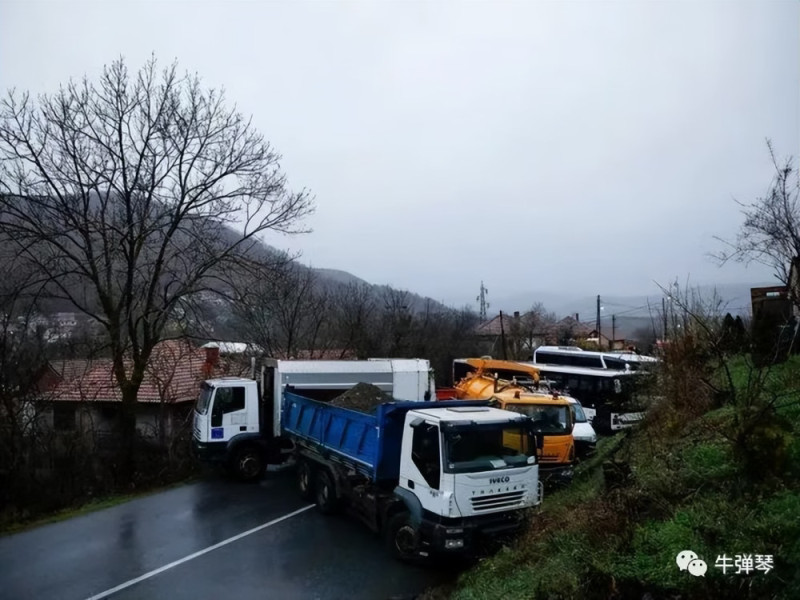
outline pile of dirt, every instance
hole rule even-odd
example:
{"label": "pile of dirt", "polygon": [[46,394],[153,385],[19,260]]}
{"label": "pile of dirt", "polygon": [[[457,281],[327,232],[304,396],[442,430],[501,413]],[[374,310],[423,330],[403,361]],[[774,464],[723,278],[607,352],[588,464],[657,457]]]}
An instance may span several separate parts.
{"label": "pile of dirt", "polygon": [[366,383],[358,383],[357,385],[333,399],[330,403],[331,405],[369,414],[374,413],[379,405],[386,402],[392,402],[393,398],[374,385]]}

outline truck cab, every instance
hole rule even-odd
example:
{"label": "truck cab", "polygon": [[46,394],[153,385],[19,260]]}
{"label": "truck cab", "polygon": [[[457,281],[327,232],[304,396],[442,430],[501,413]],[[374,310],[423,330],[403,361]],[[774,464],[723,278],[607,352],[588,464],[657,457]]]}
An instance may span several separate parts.
{"label": "truck cab", "polygon": [[[523,414],[532,419],[534,431],[543,437],[543,444],[539,452],[540,476],[546,480],[568,482],[572,478],[575,455],[575,447],[573,435],[573,414],[567,399],[557,394],[538,389],[537,371],[531,367],[519,368],[515,364],[504,361],[484,361],[477,365],[477,371],[468,374],[455,385],[456,397],[460,399],[493,400],[500,408]],[[488,367],[493,369],[499,365],[507,369],[514,367],[518,369],[521,375],[531,375],[530,385],[520,383],[513,377],[509,380],[501,380],[497,375],[491,376],[484,370]]]}
{"label": "truck cab", "polygon": [[539,490],[530,480],[531,467],[537,464],[535,438],[530,435],[528,422],[512,416],[506,411],[484,406],[457,406],[449,408],[432,408],[411,411],[407,414],[402,443],[400,470],[400,487],[413,491],[420,500],[423,509],[433,514],[448,518],[462,518],[533,505],[538,499]]}
{"label": "truck cab", "polygon": [[523,414],[531,418],[533,431],[543,436],[543,446],[539,455],[541,473],[543,477],[561,479],[567,481],[572,477],[572,468],[575,458],[575,445],[573,435],[573,418],[569,402],[564,398],[537,393],[515,393],[511,395],[497,395],[496,400],[500,408]]}
{"label": "truck cab", "polygon": [[242,378],[223,378],[203,382],[194,413],[194,434],[196,439],[214,442],[226,442],[243,432],[259,432],[258,412],[257,408],[258,400],[257,384],[254,380]]}

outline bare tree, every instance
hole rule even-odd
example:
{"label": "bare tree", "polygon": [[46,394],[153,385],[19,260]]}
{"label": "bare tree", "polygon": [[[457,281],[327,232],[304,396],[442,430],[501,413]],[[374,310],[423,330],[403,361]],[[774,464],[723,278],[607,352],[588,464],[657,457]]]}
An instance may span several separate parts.
{"label": "bare tree", "polygon": [[309,351],[312,359],[321,341],[321,334],[328,318],[328,294],[318,286],[318,279],[313,270],[296,265],[290,265],[276,280],[272,300],[276,338],[280,353],[288,357],[296,356],[300,350]]}
{"label": "bare tree", "polygon": [[340,359],[348,352],[355,352],[359,358],[365,358],[372,354],[377,343],[370,334],[374,329],[374,323],[377,310],[377,304],[374,292],[368,284],[360,283],[351,283],[337,289],[333,294],[331,307],[333,315],[333,335],[341,350]]}
{"label": "bare tree", "polygon": [[318,351],[330,348],[331,343],[330,326],[331,315],[329,293],[321,286],[316,274],[313,270],[291,262],[287,262],[278,269],[272,264],[265,266],[249,285],[242,289],[231,304],[231,310],[236,317],[241,338],[261,348],[267,355],[293,357],[300,351],[308,351],[312,359]]}
{"label": "bare tree", "polygon": [[[734,454],[753,479],[783,474],[788,456],[787,448],[791,438],[785,435],[787,423],[780,411],[797,403],[800,396],[794,369],[776,369],[774,360],[781,351],[779,335],[773,330],[765,353],[773,356],[758,358],[745,347],[732,351],[729,341],[730,318],[726,326],[724,303],[716,292],[705,299],[697,289],[658,286],[669,295],[682,318],[674,321],[677,327],[672,330],[658,369],[662,400],[651,420],[657,420],[660,411],[666,408],[677,409],[679,419],[701,414],[712,408],[727,406],[732,408],[734,417],[726,428],[708,422],[708,432],[727,438],[733,445]],[[669,419],[662,419],[663,423],[669,425]]]}
{"label": "bare tree", "polygon": [[727,247],[713,255],[722,265],[731,260],[745,263],[756,262],[771,267],[776,277],[787,286],[789,282],[790,266],[793,260],[800,256],[800,181],[797,170],[791,157],[782,162],[776,156],[771,142],[767,141],[768,150],[775,170],[775,174],[766,195],[749,204],[741,204],[744,221],[736,239],[731,241],[716,237]]}
{"label": "bare tree", "polygon": [[414,318],[411,305],[411,298],[409,292],[405,290],[398,290],[387,286],[381,294],[382,308],[381,320],[382,328],[388,342],[388,355],[394,357],[405,357],[410,351],[410,340]]}
{"label": "bare tree", "polygon": [[34,98],[11,90],[0,106],[0,230],[14,242],[17,251],[38,270],[52,295],[66,300],[102,325],[109,342],[115,377],[123,395],[121,421],[127,468],[132,472],[136,398],[154,345],[163,338],[170,320],[181,305],[203,291],[216,291],[218,277],[246,264],[258,251],[260,234],[266,231],[298,232],[298,222],[313,210],[313,201],[306,192],[290,192],[279,166],[279,156],[241,113],[226,106],[223,92],[203,87],[198,76],[180,75],[175,64],[159,72],[154,58],[132,75],[121,58],[105,68],[98,83],[71,81],[54,94]]}
{"label": "bare tree", "polygon": [[510,353],[515,360],[524,360],[532,354],[537,345],[537,341],[544,339],[546,326],[554,324],[556,320],[555,314],[547,311],[541,302],[532,305],[528,311],[517,317],[516,315],[510,319],[509,333]]}
{"label": "bare tree", "polygon": [[39,331],[30,324],[36,308],[35,289],[30,288],[36,278],[31,273],[19,268],[19,262],[7,254],[7,246],[0,250],[2,257],[0,261],[0,484],[7,494],[0,494],[0,498],[15,491],[10,489],[11,481],[17,481],[25,471],[33,429],[36,424],[29,402],[36,393],[43,366],[46,362],[46,346]]}

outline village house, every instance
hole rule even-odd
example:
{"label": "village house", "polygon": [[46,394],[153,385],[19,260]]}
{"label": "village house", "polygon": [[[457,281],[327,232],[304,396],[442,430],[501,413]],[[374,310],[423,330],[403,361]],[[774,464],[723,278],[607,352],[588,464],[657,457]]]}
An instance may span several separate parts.
{"label": "village house", "polygon": [[[187,426],[200,384],[204,379],[225,375],[242,375],[247,366],[232,360],[221,359],[218,347],[198,348],[186,340],[170,340],[159,343],[155,348],[139,392],[135,426],[142,437],[156,442],[165,440]],[[39,385],[40,393],[35,402],[35,410],[41,424],[58,432],[80,432],[93,433],[99,438],[115,435],[121,402],[121,392],[114,378],[112,361],[108,359],[90,360],[58,360],[50,362],[41,377]]]}
{"label": "village house", "polygon": [[479,343],[482,352],[496,357],[512,359],[524,359],[526,355],[531,354],[533,349],[544,343],[546,335],[542,325],[532,312],[521,314],[517,311],[512,315],[501,313],[489,320],[478,324],[472,332],[473,338]]}

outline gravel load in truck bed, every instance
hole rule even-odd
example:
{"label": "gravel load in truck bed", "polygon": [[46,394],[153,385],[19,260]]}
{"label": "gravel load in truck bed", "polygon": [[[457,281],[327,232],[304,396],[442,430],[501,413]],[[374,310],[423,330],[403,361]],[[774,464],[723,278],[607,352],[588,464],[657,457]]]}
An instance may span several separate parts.
{"label": "gravel load in truck bed", "polygon": [[357,385],[330,401],[331,405],[369,414],[375,413],[378,405],[387,402],[392,402],[393,398],[374,385],[366,383],[358,383]]}

